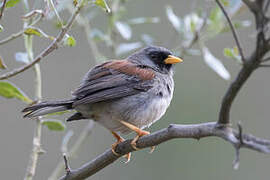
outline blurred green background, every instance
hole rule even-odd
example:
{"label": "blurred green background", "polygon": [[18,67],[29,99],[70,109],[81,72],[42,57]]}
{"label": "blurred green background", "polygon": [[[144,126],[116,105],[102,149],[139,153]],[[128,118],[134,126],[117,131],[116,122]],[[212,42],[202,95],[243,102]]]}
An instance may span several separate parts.
{"label": "blurred green background", "polygon": [[[165,179],[204,180],[221,180],[236,179],[240,180],[255,179],[269,179],[270,156],[245,149],[241,149],[239,170],[233,170],[232,163],[234,159],[235,151],[229,143],[217,138],[206,138],[199,141],[188,139],[177,139],[159,145],[153,154],[148,154],[148,149],[133,153],[131,160],[128,164],[124,163],[125,159],[121,158],[118,161],[89,178],[93,180],[115,179],[120,180],[154,179],[161,180]],[[230,83],[221,78],[206,65],[201,56],[185,56],[184,63],[178,65],[175,69],[175,91],[173,100],[165,116],[150,128],[151,132],[167,127],[171,123],[190,124],[217,120],[219,110],[222,98]],[[83,75],[94,65],[92,52],[90,50],[82,28],[74,26],[69,34],[73,35],[77,41],[77,46],[60,48],[41,61],[43,100],[70,98],[70,92],[78,86]],[[26,105],[14,99],[5,99],[0,96],[0,112],[1,116],[0,137],[0,169],[1,179],[23,179],[32,147],[32,140],[35,122],[22,118],[21,111]],[[212,7],[216,5],[211,1],[148,0],[148,1],[140,0],[136,1],[128,1],[126,5],[127,13],[124,19],[139,17],[160,17],[160,22],[155,24],[147,24],[134,26],[132,40],[137,42],[143,33],[149,34],[156,39],[155,45],[161,45],[171,49],[175,48],[180,40],[166,17],[165,6],[171,4],[176,15],[183,17],[198,7]],[[270,138],[269,128],[270,124],[269,117],[270,94],[269,69],[265,68],[256,71],[244,86],[233,105],[231,113],[231,118],[233,126],[239,121],[243,123],[244,131],[265,138]],[[39,158],[35,179],[47,179],[62,158],[60,147],[65,132],[53,132],[43,126],[42,141],[42,146],[46,153]],[[77,168],[110,148],[114,140],[109,131],[96,124],[91,135],[79,151],[74,159],[70,160],[71,168]],[[213,54],[221,60],[230,73],[233,80],[240,67],[236,62],[223,56],[223,48],[235,46],[231,33],[227,32],[215,37],[206,44]],[[5,31],[0,33],[1,39],[20,30],[23,24],[20,18],[24,13],[20,5],[6,11],[1,23],[5,27]],[[247,57],[254,47],[254,19],[250,12],[246,9],[233,19],[251,20],[252,26],[237,30]],[[21,65],[13,59],[16,51],[24,51],[24,45],[22,37],[0,47],[0,52],[10,70]],[[33,84],[34,78],[32,69],[10,79],[29,95],[34,94]],[[67,130],[72,129],[75,133],[69,144],[73,144],[81,131],[88,121],[80,121],[67,124]],[[91,25],[105,30],[107,22],[106,14],[101,10]],[[49,40],[34,38],[34,51],[36,55],[49,44]],[[49,21],[43,21],[41,26],[44,31],[50,34],[56,35],[58,31]],[[109,58],[117,58],[105,47],[101,45],[99,50]],[[63,12],[62,17],[68,18],[69,14]]]}

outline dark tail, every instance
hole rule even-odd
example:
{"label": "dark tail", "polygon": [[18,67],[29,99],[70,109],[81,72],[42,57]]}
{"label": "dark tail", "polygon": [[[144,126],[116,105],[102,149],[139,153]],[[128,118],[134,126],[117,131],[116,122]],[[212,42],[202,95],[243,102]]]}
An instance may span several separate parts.
{"label": "dark tail", "polygon": [[67,110],[72,109],[72,106],[73,100],[66,100],[62,101],[58,101],[48,102],[43,102],[33,105],[29,106],[22,110],[22,112],[25,112],[24,117],[35,117],[45,115],[51,113],[53,113]]}

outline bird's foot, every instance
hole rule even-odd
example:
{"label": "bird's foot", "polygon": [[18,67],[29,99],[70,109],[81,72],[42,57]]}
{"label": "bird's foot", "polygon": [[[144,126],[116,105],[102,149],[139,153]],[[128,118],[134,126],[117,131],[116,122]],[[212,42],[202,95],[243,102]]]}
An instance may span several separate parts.
{"label": "bird's foot", "polygon": [[[134,148],[132,149],[139,150],[141,149],[137,147],[136,144],[137,140],[141,137],[145,135],[149,135],[150,133],[150,132],[143,130],[129,123],[124,121],[119,121],[128,128],[132,130],[137,133],[137,134],[133,140],[131,142],[131,146]],[[150,152],[151,153],[155,150],[155,146],[152,146]]]}
{"label": "bird's foot", "polygon": [[[113,132],[111,132],[113,135],[117,140],[118,141],[113,144],[112,145],[112,149],[111,149],[113,154],[115,154],[117,156],[122,156],[114,150],[116,149],[116,148],[118,144],[119,144],[124,141],[126,140],[123,138],[115,132],[111,131]],[[129,162],[131,157],[131,153],[129,153],[123,156],[126,158],[126,162],[124,163],[128,163]]]}

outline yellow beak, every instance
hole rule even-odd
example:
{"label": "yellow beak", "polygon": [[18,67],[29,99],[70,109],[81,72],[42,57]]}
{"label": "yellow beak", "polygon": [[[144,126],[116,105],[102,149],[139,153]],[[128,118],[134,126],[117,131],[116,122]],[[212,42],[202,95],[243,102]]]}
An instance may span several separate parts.
{"label": "yellow beak", "polygon": [[183,62],[183,60],[175,56],[169,55],[168,58],[167,58],[164,60],[165,64],[174,64],[178,63]]}

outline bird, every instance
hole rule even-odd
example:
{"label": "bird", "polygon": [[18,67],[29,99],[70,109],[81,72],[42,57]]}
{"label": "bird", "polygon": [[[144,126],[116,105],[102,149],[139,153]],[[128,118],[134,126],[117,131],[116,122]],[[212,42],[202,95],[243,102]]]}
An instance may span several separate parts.
{"label": "bird", "polygon": [[[137,151],[136,142],[142,136],[150,134],[150,132],[143,130],[161,118],[165,113],[170,104],[173,96],[174,86],[173,73],[174,65],[183,61],[180,57],[174,56],[172,52],[164,47],[154,46],[147,46],[130,55],[126,59],[118,60],[110,60],[95,66],[87,72],[78,88],[72,94],[72,98],[66,100],[46,101],[31,105],[23,109],[24,116],[29,118],[41,116],[52,113],[69,110],[75,110],[75,113],[67,119],[67,122],[85,119],[91,119],[108,129],[117,140],[112,146],[112,152],[116,155],[120,156],[115,150],[116,146],[125,140],[119,134],[128,134],[133,131],[137,134],[131,142],[132,147]],[[130,159],[131,153],[124,155],[128,162]],[[155,149],[152,146],[152,151]]]}

